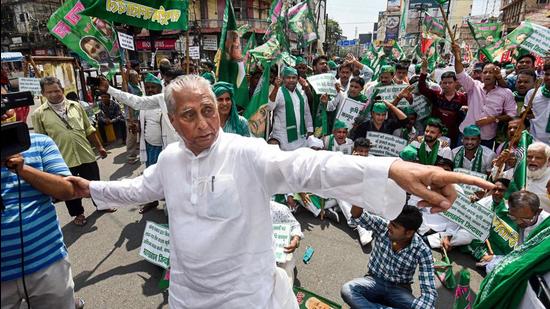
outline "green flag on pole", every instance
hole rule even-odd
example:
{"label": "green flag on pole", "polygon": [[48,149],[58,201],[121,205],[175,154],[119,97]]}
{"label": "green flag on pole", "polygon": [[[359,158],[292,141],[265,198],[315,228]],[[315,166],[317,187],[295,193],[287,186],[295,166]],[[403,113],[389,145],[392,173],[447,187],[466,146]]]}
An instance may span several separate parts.
{"label": "green flag on pole", "polygon": [[318,37],[314,20],[313,15],[310,9],[309,5],[309,1],[303,1],[290,8],[288,11],[288,25],[289,29],[297,35],[299,39],[300,46],[306,46],[317,39]]}
{"label": "green flag on pole", "polygon": [[444,23],[441,19],[433,17],[428,13],[426,13],[424,18],[422,22],[422,29],[423,33],[433,35],[433,36],[441,38],[445,36],[445,27]]}
{"label": "green flag on pole", "polygon": [[407,18],[408,14],[409,0],[403,0],[402,3],[401,10],[400,25],[399,34],[400,32],[403,36],[406,32],[406,30]]}
{"label": "green flag on pole", "polygon": [[49,31],[62,43],[92,67],[99,68],[101,72],[111,74],[118,71],[119,54],[119,50],[116,31],[109,22],[106,22],[98,18],[93,18],[80,14],[86,9],[80,0],[68,0],[63,3],[60,8],[52,14],[47,24]]}
{"label": "green flag on pole", "polygon": [[262,76],[255,89],[251,99],[244,113],[244,117],[248,119],[250,131],[254,136],[267,139],[268,130],[267,126],[268,116],[267,104],[269,99],[270,75],[272,61],[264,61],[262,63],[263,71]]}
{"label": "green flag on pole", "polygon": [[223,81],[233,84],[235,91],[235,100],[236,104],[244,108],[248,105],[248,83],[246,77],[245,63],[242,51],[240,37],[237,31],[237,25],[231,0],[226,0],[226,4],[223,21],[223,26],[221,34],[220,43],[218,50],[217,65],[218,81]]}
{"label": "green flag on pole", "polygon": [[524,130],[520,138],[516,151],[516,157],[517,161],[516,166],[514,172],[514,176],[513,181],[510,187],[511,192],[521,190],[526,187],[527,179],[527,150],[529,146],[533,141],[533,137],[529,133],[527,130]]}
{"label": "green flag on pole", "polygon": [[467,268],[463,268],[459,274],[459,281],[456,287],[455,292],[455,297],[453,305],[453,309],[469,309],[472,307],[473,297],[470,286],[470,273]]}
{"label": "green flag on pole", "polygon": [[188,30],[188,0],[134,0],[130,1],[124,0],[81,0],[87,9],[81,13],[85,15],[98,17],[108,21],[120,23],[153,30]]}

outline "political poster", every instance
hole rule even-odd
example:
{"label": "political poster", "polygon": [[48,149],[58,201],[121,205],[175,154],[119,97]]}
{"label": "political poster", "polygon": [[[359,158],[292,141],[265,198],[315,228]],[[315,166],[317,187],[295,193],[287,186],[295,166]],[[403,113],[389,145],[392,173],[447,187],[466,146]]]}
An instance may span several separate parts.
{"label": "political poster", "polygon": [[369,152],[371,154],[377,156],[394,157],[398,157],[400,153],[407,144],[407,140],[393,135],[377,132],[369,131],[367,133],[367,137],[370,141],[372,146]]}
{"label": "political poster", "polygon": [[307,79],[317,94],[327,94],[332,96],[336,96],[337,94],[335,87],[336,80],[333,74],[329,73],[320,74],[311,76],[307,78]]}
{"label": "political poster", "polygon": [[457,198],[450,209],[445,212],[442,212],[441,215],[456,223],[472,234],[475,238],[483,241],[487,239],[489,235],[493,220],[494,213],[490,209],[483,206],[478,203],[471,203],[468,196],[459,192]]}
{"label": "political poster", "polygon": [[165,269],[169,268],[170,246],[170,234],[167,226],[158,224],[150,221],[147,221],[139,254],[148,261]]}
{"label": "political poster", "polygon": [[[458,185],[463,189],[464,193],[464,194],[468,196],[473,194],[478,191],[483,191],[485,190],[481,188],[474,185],[460,184]],[[487,177],[485,174],[477,172],[462,168],[455,168],[454,171],[460,173],[472,176],[481,178],[485,180]]]}
{"label": "political poster", "polygon": [[118,36],[120,47],[125,49],[134,51],[135,49],[133,36],[126,34],[127,33],[118,32]]}
{"label": "political poster", "polygon": [[326,309],[339,309],[343,307],[335,302],[334,302],[307,290],[301,287],[294,287],[293,289],[296,296],[299,307],[301,309],[321,308]]}
{"label": "political poster", "polygon": [[432,112],[431,106],[426,97],[420,94],[416,94],[414,95],[413,96],[413,104],[409,106],[411,106],[413,110],[417,113],[417,120],[422,120],[426,118],[431,115],[431,110]]}
{"label": "political poster", "polygon": [[40,80],[39,78],[35,78],[19,77],[18,80],[19,87],[19,91],[28,91],[32,92],[34,96],[42,94],[41,93]]}
{"label": "political poster", "polygon": [[62,43],[92,67],[98,68],[103,72],[114,72],[118,71],[119,54],[119,47],[116,32],[111,23],[107,22],[95,17],[91,17],[81,14],[85,8],[81,1],[73,0],[68,0],[63,3],[60,8],[52,14],[47,24],[49,31]]}
{"label": "political poster", "polygon": [[366,104],[349,98],[346,98],[342,104],[337,114],[336,118],[342,121],[346,124],[348,128],[352,128],[355,119]]}
{"label": "political poster", "polygon": [[[408,87],[410,85],[403,84],[399,84],[401,85],[396,85],[382,86],[376,87],[374,91],[376,91],[376,96],[380,96],[381,100],[392,102],[397,95],[404,89]],[[409,105],[408,101],[405,99],[403,99],[398,102],[397,106],[399,107],[405,105],[405,104]]]}
{"label": "political poster", "polygon": [[275,252],[275,256],[276,262],[281,263],[285,263],[289,259],[290,255],[284,252],[284,247],[290,244],[290,224],[273,224],[273,233]]}

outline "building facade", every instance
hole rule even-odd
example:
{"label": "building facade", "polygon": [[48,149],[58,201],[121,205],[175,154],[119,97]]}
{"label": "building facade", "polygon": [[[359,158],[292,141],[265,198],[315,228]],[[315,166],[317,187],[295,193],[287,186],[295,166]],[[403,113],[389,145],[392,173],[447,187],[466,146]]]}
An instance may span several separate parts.
{"label": "building facade", "polygon": [[550,26],[550,20],[549,16],[550,4],[550,0],[502,0],[501,4],[502,18],[505,32],[509,32],[516,28],[524,20],[529,20],[538,24],[548,27]]}

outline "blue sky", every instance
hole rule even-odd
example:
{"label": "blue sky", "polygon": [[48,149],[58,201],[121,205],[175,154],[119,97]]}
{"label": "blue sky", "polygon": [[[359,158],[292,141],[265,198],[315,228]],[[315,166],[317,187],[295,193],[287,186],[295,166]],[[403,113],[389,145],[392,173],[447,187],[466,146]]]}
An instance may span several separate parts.
{"label": "blue sky", "polygon": [[[327,12],[329,17],[339,22],[345,36],[349,38],[353,38],[355,34],[355,27],[357,27],[357,33],[363,33],[372,32],[373,24],[378,18],[378,12],[386,10],[387,0],[327,0]],[[488,3],[487,11],[491,12],[494,2],[497,6],[500,4],[500,0],[474,0],[473,2],[472,15],[479,15],[484,14]]]}

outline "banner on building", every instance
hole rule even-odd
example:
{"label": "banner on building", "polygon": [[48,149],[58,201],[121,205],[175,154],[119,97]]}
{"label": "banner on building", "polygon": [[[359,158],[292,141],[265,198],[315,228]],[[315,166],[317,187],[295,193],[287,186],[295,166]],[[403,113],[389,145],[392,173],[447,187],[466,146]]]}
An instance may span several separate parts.
{"label": "banner on building", "polygon": [[400,16],[388,16],[386,20],[386,34],[385,41],[396,40],[398,39],[399,31],[400,20]]}

